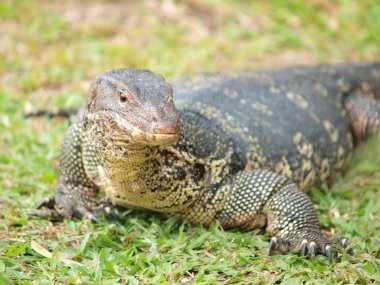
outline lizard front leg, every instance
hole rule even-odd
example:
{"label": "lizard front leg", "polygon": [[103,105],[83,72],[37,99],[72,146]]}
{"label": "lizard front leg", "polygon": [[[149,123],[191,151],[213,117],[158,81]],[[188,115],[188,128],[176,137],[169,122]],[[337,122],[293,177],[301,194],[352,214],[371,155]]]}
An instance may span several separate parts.
{"label": "lizard front leg", "polygon": [[81,125],[72,125],[65,137],[62,146],[59,163],[57,185],[57,189],[55,195],[44,199],[36,206],[37,210],[29,213],[30,215],[37,216],[44,218],[51,218],[56,219],[76,217],[81,218],[88,218],[95,222],[99,221],[94,215],[99,213],[107,215],[113,216],[110,205],[107,201],[101,201],[99,198],[99,188],[88,176],[85,170],[83,159],[84,159],[82,151],[83,147],[82,133],[82,129]]}

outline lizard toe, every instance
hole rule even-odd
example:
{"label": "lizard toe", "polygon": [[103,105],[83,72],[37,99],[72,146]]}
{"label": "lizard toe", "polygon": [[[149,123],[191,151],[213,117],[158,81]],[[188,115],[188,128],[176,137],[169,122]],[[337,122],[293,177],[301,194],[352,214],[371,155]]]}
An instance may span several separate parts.
{"label": "lizard toe", "polygon": [[56,198],[55,196],[48,196],[50,197],[46,197],[41,201],[39,202],[33,211],[30,211],[27,213],[29,217],[30,216],[38,217],[44,219],[57,220],[61,220],[65,218],[68,218],[72,216],[72,212],[62,207],[57,203]]}
{"label": "lizard toe", "polygon": [[105,217],[116,221],[120,223],[122,223],[122,218],[121,218],[118,206],[112,203],[113,202],[109,199],[103,199],[97,206],[92,209],[92,213],[96,215],[100,215]]}
{"label": "lizard toe", "polygon": [[38,217],[43,219],[56,220],[61,220],[65,217],[60,212],[55,209],[43,208],[45,209],[39,209],[32,211],[28,211],[27,214],[30,217]]}
{"label": "lizard toe", "polygon": [[330,245],[326,245],[325,247],[325,251],[327,258],[328,256],[329,262],[331,265],[333,262],[333,251],[331,246]]}
{"label": "lizard toe", "polygon": [[310,242],[309,247],[309,253],[310,259],[313,263],[314,261],[314,260],[316,249],[316,243],[314,242]]}
{"label": "lizard toe", "polygon": [[352,248],[350,248],[350,245],[348,241],[343,237],[339,237],[333,242],[333,246],[338,249],[342,249],[345,250],[348,254],[352,256],[354,253]]}
{"label": "lizard toe", "polygon": [[303,240],[301,246],[301,250],[300,254],[301,258],[303,255],[304,257],[308,248],[307,245],[308,245],[308,241],[307,240]]}
{"label": "lizard toe", "polygon": [[275,237],[271,238],[271,239],[268,246],[268,251],[267,255],[270,256],[272,255],[274,250],[276,249],[276,245],[277,239],[278,238]]}
{"label": "lizard toe", "polygon": [[50,196],[46,197],[41,201],[37,204],[36,209],[42,209],[40,208],[45,207],[49,209],[54,209],[55,204],[56,204],[55,200],[55,196]]}
{"label": "lizard toe", "polygon": [[276,250],[283,253],[291,251],[290,245],[288,241],[285,239],[281,237],[277,236],[273,237],[272,237],[269,243],[268,250],[268,256],[271,256],[275,250]]}

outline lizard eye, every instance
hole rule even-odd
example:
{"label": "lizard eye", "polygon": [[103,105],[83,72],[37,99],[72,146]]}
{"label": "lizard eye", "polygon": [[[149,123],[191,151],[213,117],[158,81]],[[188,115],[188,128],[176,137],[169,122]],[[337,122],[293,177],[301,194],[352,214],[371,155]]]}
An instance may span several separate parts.
{"label": "lizard eye", "polygon": [[124,95],[126,94],[120,93],[119,96],[120,102],[123,103],[127,102],[127,96]]}
{"label": "lizard eye", "polygon": [[129,100],[128,99],[125,93],[121,91],[119,91],[119,99],[121,103],[125,103]]}

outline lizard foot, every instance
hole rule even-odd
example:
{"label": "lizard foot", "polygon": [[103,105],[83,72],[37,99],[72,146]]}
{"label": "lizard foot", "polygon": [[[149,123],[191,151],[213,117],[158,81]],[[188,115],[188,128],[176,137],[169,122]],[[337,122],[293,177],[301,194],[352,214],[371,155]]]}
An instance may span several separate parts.
{"label": "lizard foot", "polygon": [[[288,234],[281,236],[276,236],[271,238],[268,249],[268,256],[272,255],[273,251],[277,250],[283,253],[288,252],[300,252],[300,256],[308,255],[313,263],[316,254],[320,254],[324,255],[328,257],[330,263],[333,263],[333,255],[334,251],[341,249],[346,249],[349,244],[346,239],[340,238],[335,241],[331,241],[320,232],[320,230],[314,229],[299,229],[301,230],[294,231]],[[350,254],[352,254],[352,248],[347,251]]]}
{"label": "lizard foot", "polygon": [[45,198],[37,204],[36,208],[37,209],[33,211],[29,211],[27,214],[30,216],[34,216],[42,218],[42,219],[61,220],[64,218],[70,218],[74,216],[72,211],[66,210],[66,211],[61,207],[56,202],[55,196],[50,196]]}
{"label": "lizard foot", "polygon": [[104,198],[106,199],[101,200],[98,205],[91,210],[92,214],[97,216],[100,215],[110,219],[115,220],[120,223],[122,222],[122,219],[120,215],[120,210],[124,208],[115,205],[109,198]]}
{"label": "lizard foot", "polygon": [[86,207],[82,205],[72,205],[74,204],[67,205],[67,203],[62,207],[56,200],[56,196],[54,196],[44,198],[36,207],[36,210],[28,212],[28,216],[34,216],[39,217],[44,219],[61,220],[65,218],[85,218],[90,220],[95,223],[99,223],[101,221],[98,217],[99,215],[116,220],[120,222],[121,220],[117,212],[117,207],[111,203],[110,199],[105,199],[101,201],[95,206],[92,208]]}

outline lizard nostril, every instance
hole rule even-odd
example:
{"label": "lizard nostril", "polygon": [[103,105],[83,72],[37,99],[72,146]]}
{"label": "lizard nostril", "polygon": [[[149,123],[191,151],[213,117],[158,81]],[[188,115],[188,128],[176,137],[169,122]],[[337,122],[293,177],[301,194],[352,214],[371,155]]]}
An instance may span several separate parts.
{"label": "lizard nostril", "polygon": [[157,122],[157,117],[153,116],[155,117],[152,117],[152,121],[155,122]]}

